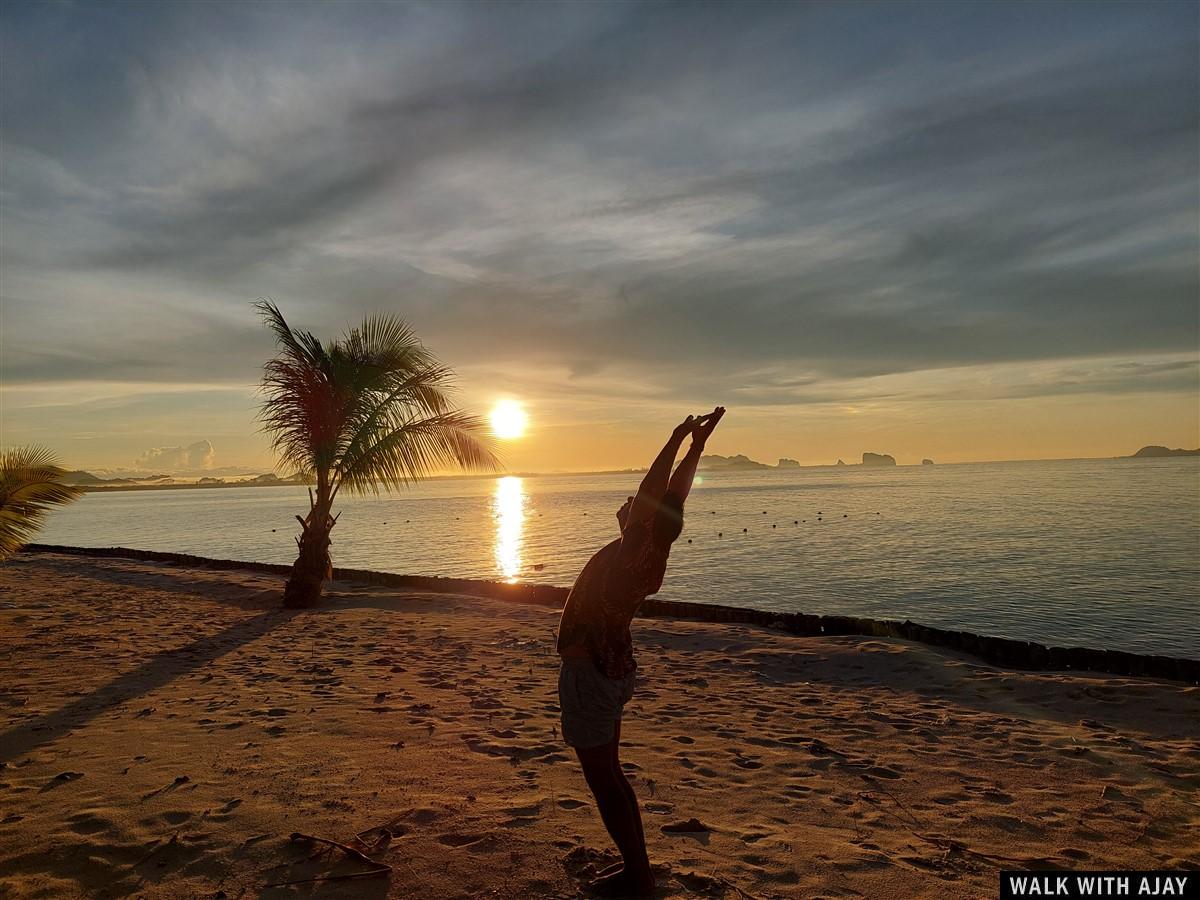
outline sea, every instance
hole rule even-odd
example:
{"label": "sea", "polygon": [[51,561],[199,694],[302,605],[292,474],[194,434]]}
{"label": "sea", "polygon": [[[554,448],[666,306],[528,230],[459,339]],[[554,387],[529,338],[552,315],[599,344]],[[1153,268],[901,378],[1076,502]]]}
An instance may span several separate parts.
{"label": "sea", "polygon": [[[1012,462],[867,468],[837,467],[702,472],[687,503],[684,531],[672,552],[660,598],[780,611],[893,619],[1049,644],[1200,658],[1200,457]],[[339,498],[340,519],[333,533],[334,565],[390,572],[569,586],[590,555],[619,534],[615,512],[640,481],[639,474],[517,476],[433,479],[387,495]],[[309,503],[303,486],[91,493],[49,517],[39,542],[90,547],[118,546],[250,561],[291,564],[295,555],[296,514],[305,514]]]}

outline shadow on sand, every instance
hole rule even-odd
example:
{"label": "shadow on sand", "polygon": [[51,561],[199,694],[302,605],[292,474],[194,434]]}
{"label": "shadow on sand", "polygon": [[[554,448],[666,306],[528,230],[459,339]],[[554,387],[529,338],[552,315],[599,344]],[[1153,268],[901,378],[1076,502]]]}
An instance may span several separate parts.
{"label": "shadow on sand", "polygon": [[120,675],[92,692],[52,712],[38,716],[0,734],[0,762],[10,762],[37,747],[50,742],[129,700],[148,693],[187,673],[200,668],[229,652],[262,636],[279,623],[289,619],[296,613],[279,609],[273,609],[241,621],[212,635],[201,637],[183,646],[159,652],[130,671]]}

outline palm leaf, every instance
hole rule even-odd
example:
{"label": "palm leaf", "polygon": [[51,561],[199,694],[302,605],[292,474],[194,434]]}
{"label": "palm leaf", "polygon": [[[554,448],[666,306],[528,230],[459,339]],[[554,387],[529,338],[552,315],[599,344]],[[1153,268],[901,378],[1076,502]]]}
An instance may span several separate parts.
{"label": "palm leaf", "polygon": [[327,349],[312,334],[291,329],[274,303],[263,300],[255,304],[282,351],[265,365],[262,389],[266,396],[260,415],[264,429],[271,434],[273,447],[284,463],[297,470],[327,469],[336,456],[337,440],[341,427],[333,361]]}
{"label": "palm leaf", "polygon": [[265,397],[259,418],[281,460],[296,470],[312,471],[333,497],[341,486],[354,493],[377,491],[380,483],[387,487],[406,484],[449,466],[472,469],[497,468],[497,460],[486,441],[479,437],[481,421],[456,409],[452,401],[453,375],[419,340],[404,320],[390,315],[371,315],[326,346],[310,334],[291,328],[276,305],[263,299],[255,305],[279,344],[279,353],[265,365],[262,389]]}
{"label": "palm leaf", "polygon": [[497,468],[497,459],[487,443],[476,436],[482,425],[476,417],[458,412],[447,413],[411,420],[382,433],[355,456],[344,460],[338,475],[338,484],[355,493],[377,492],[379,483],[388,488],[409,484],[444,468],[455,466],[467,470],[489,470]]}
{"label": "palm leaf", "polygon": [[451,372],[444,367],[435,366],[387,379],[393,383],[387,391],[372,391],[364,394],[351,426],[352,436],[340,459],[339,471],[345,470],[351,462],[361,456],[365,448],[413,418],[427,418],[446,414],[453,411],[449,395]]}
{"label": "palm leaf", "polygon": [[52,452],[44,447],[32,446],[13,449],[0,454],[0,559],[12,554],[37,533],[49,511],[55,507],[71,502],[83,493],[82,489],[60,482],[65,471],[58,466]]}

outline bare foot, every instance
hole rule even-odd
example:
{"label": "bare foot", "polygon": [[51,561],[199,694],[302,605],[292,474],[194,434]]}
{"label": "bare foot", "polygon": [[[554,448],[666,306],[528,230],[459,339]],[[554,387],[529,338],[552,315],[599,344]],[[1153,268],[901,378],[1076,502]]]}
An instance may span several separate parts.
{"label": "bare foot", "polygon": [[655,889],[655,882],[652,873],[646,873],[645,878],[636,878],[625,870],[620,870],[596,879],[587,886],[589,892],[602,897],[642,897],[652,895]]}

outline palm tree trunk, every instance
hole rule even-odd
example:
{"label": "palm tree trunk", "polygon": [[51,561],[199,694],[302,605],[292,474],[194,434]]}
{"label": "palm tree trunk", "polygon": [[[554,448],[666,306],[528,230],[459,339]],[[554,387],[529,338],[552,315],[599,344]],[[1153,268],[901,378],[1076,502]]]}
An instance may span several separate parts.
{"label": "palm tree trunk", "polygon": [[322,595],[324,581],[332,577],[332,566],[329,548],[331,544],[330,531],[336,523],[336,517],[330,515],[330,501],[324,479],[321,479],[315,500],[310,492],[310,512],[306,518],[296,517],[302,528],[302,533],[297,539],[299,553],[285,588],[283,604],[285,608],[310,608],[319,605]]}

